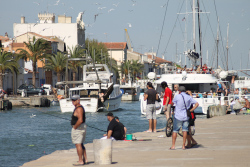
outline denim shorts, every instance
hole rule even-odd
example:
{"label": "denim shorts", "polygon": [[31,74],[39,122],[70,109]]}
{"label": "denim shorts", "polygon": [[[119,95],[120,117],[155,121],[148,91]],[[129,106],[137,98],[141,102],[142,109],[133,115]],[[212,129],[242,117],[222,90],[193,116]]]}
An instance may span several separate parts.
{"label": "denim shorts", "polygon": [[182,131],[189,131],[189,121],[188,120],[186,121],[181,121],[175,118],[174,119],[173,125],[174,123],[173,128],[173,132],[178,133],[178,132],[182,126]]}

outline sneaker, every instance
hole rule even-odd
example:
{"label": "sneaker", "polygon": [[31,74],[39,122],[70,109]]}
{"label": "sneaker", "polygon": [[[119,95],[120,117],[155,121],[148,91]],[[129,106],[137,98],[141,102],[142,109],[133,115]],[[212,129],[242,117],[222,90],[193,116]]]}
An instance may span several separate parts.
{"label": "sneaker", "polygon": [[235,112],[231,112],[230,114],[237,114]]}

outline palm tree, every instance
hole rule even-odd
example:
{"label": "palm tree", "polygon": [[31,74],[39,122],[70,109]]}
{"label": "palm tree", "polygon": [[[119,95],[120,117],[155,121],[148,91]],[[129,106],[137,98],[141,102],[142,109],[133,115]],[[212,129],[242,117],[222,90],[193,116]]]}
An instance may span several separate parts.
{"label": "palm tree", "polygon": [[[72,47],[72,49],[68,48],[69,50],[70,58],[82,58],[84,55],[85,50],[78,46],[74,46],[76,47]],[[72,69],[73,75],[73,81],[77,80],[76,79],[76,72],[78,72],[78,67],[82,68],[85,63],[86,62],[80,61],[70,61],[69,64],[70,62],[70,67],[68,68]],[[73,84],[73,87],[75,87],[75,84]]]}
{"label": "palm tree", "polygon": [[48,56],[50,54],[48,54],[51,48],[49,42],[41,38],[37,39],[33,35],[33,40],[28,42],[29,43],[24,42],[24,43],[28,50],[23,49],[19,49],[16,51],[20,50],[19,56],[20,55],[26,62],[29,58],[29,60],[32,60],[32,65],[33,69],[32,76],[32,84],[35,85],[36,85],[36,78],[37,64],[37,60],[38,60],[42,59]]}
{"label": "palm tree", "polygon": [[132,60],[131,64],[130,65],[130,69],[132,72],[134,80],[135,82],[135,78],[139,72],[140,73],[141,73],[144,67],[144,65],[140,63],[139,64],[139,60]]}
{"label": "palm tree", "polygon": [[19,65],[17,61],[17,59],[15,59],[12,57],[12,53],[10,52],[9,52],[3,51],[5,52],[0,52],[0,89],[3,89],[3,75],[5,75],[5,72],[8,68],[13,74],[18,72]]}
{"label": "palm tree", "polygon": [[69,57],[65,54],[60,52],[57,52],[57,54],[51,56],[46,58],[45,63],[43,60],[43,64],[44,62],[45,64],[44,68],[48,70],[52,70],[56,72],[57,74],[57,80],[58,82],[62,81],[60,79],[62,72],[66,69],[66,65],[68,58]]}

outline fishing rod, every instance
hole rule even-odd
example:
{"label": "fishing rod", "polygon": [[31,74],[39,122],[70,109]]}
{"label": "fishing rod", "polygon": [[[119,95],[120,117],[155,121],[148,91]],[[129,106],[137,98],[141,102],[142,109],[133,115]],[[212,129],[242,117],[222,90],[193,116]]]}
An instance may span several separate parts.
{"label": "fishing rod", "polygon": [[[62,119],[69,121],[70,121],[70,119],[57,116],[52,114],[46,113],[43,112],[36,109],[34,110],[41,112],[43,114],[48,115]],[[86,123],[87,126],[93,129],[100,130],[98,131],[106,132],[106,131],[95,127],[91,126],[87,124]]]}

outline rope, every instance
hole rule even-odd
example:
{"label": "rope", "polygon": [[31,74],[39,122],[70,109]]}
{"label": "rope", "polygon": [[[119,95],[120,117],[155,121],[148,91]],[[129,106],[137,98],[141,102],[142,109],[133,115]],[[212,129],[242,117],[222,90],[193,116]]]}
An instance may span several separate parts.
{"label": "rope", "polygon": [[[174,29],[176,25],[179,15],[178,14],[175,22],[175,23],[173,27],[168,41],[165,49],[163,53],[166,53],[167,48],[169,44],[171,38],[173,34]],[[183,2],[179,11],[179,14],[181,10],[184,3],[184,0],[183,1]]]}
{"label": "rope", "polygon": [[[42,113],[43,114],[48,115],[62,119],[69,121],[71,120],[66,118],[65,118],[53,115],[53,114],[44,113],[44,112],[37,110],[38,111]],[[87,124],[86,123],[87,126],[93,129],[100,130],[98,131],[107,132],[103,130],[89,125]]]}
{"label": "rope", "polygon": [[[167,13],[167,9],[169,1],[170,0],[168,0],[165,11],[164,20],[163,18],[163,23],[160,35],[160,37],[157,50],[156,55],[157,57],[158,53],[158,52],[161,40],[163,30],[165,21],[166,13]],[[164,52],[164,54],[165,54],[165,53]]]}

